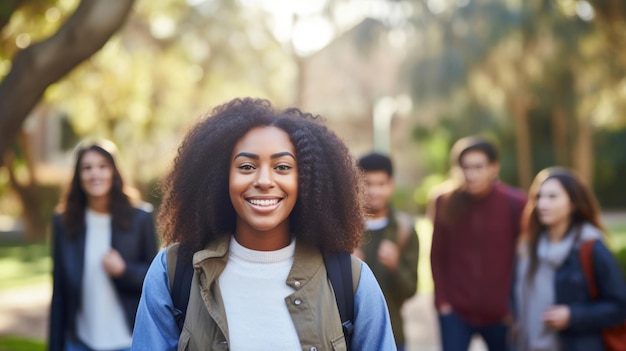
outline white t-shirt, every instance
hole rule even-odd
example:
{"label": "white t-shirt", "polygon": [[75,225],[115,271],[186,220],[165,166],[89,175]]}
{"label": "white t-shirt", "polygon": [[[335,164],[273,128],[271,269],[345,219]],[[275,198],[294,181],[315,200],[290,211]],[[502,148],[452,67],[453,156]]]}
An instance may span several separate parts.
{"label": "white t-shirt", "polygon": [[81,306],[76,317],[76,326],[78,338],[89,347],[95,350],[106,350],[130,348],[132,340],[130,331],[125,318],[124,312],[112,280],[105,271],[102,264],[104,254],[111,249],[111,216],[86,210],[86,230],[84,268],[82,282],[82,297]]}
{"label": "white t-shirt", "polygon": [[373,231],[382,229],[386,227],[389,223],[389,221],[388,217],[380,217],[382,218],[372,219],[367,219],[366,222],[366,229],[369,230],[373,230]]}
{"label": "white t-shirt", "polygon": [[248,249],[242,246],[233,238],[230,242],[230,255],[226,266],[218,281],[224,302],[228,325],[230,344],[230,350],[235,351],[282,350],[301,350],[300,342],[294,325],[284,299],[295,290],[285,283],[293,263],[295,250],[295,241],[285,248],[275,251],[257,251]]}

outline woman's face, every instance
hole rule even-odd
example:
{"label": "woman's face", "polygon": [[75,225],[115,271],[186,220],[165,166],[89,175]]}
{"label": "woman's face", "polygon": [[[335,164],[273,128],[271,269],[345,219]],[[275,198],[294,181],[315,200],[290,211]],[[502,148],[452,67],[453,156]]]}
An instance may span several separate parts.
{"label": "woman's face", "polygon": [[538,194],[536,206],[539,220],[542,224],[549,227],[561,225],[568,226],[571,219],[571,215],[573,211],[573,206],[569,197],[564,187],[557,179],[549,178],[541,184]]}
{"label": "woman's face", "polygon": [[295,149],[287,133],[276,127],[265,126],[251,129],[236,144],[232,152],[229,175],[229,190],[230,198],[237,215],[236,237],[241,244],[250,248],[262,249],[263,243],[267,243],[272,238],[283,241],[290,236],[288,218],[296,203],[298,192],[298,169]]}
{"label": "woman's face", "polygon": [[81,186],[89,199],[96,199],[108,196],[112,188],[113,176],[114,171],[110,162],[104,155],[96,151],[91,150],[84,153],[80,161],[79,169]]}

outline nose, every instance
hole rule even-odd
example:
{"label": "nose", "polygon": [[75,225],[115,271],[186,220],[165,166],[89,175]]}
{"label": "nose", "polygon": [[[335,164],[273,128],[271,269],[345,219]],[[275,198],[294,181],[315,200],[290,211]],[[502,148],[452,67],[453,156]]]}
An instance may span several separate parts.
{"label": "nose", "polygon": [[260,187],[258,188],[266,189],[272,187],[273,183],[273,179],[271,169],[268,167],[261,167],[258,172],[257,175],[255,182],[255,186]]}

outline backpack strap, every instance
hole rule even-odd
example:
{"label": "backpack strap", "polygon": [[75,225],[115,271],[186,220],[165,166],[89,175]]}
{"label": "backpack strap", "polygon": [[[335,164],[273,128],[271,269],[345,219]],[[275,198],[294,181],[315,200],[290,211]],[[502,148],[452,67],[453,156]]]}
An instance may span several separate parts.
{"label": "backpack strap", "polygon": [[172,298],[174,309],[174,315],[180,332],[182,330],[186,314],[194,271],[191,259],[185,259],[182,255],[178,255],[179,248],[179,244],[176,243],[167,248],[166,257],[168,272],[170,283],[170,293]]}
{"label": "backpack strap", "polygon": [[583,271],[588,282],[588,286],[591,299],[594,300],[597,298],[598,294],[597,288],[595,282],[595,276],[594,272],[592,252],[595,240],[589,240],[591,241],[586,241],[581,244],[579,255],[580,255],[580,260],[582,265]]}
{"label": "backpack strap", "polygon": [[[324,255],[324,261],[329,279],[333,288],[342,324],[344,335],[346,341],[347,349],[350,351],[352,335],[354,328],[353,322],[354,318],[354,294],[359,280],[354,278],[353,270],[355,270],[351,256],[348,252],[342,251],[333,251]],[[359,278],[360,276],[360,261],[357,261],[359,270]]]}

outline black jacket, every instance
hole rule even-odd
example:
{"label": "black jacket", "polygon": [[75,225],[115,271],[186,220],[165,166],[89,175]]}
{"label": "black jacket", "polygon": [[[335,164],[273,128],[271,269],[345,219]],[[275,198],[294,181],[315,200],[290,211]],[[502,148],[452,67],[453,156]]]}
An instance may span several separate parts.
{"label": "black jacket", "polygon": [[[81,304],[81,290],[83,274],[85,247],[85,231],[81,232],[76,238],[69,238],[63,225],[61,215],[55,215],[53,222],[53,291],[50,316],[49,339],[48,349],[52,351],[63,351],[66,337],[75,335],[75,318]],[[129,230],[123,230],[112,228],[111,246],[118,251],[126,263],[126,270],[122,277],[113,279],[114,284],[124,311],[128,326],[132,329],[141,293],[143,281],[151,262],[157,251],[157,245],[153,219],[151,213],[136,208]]]}

